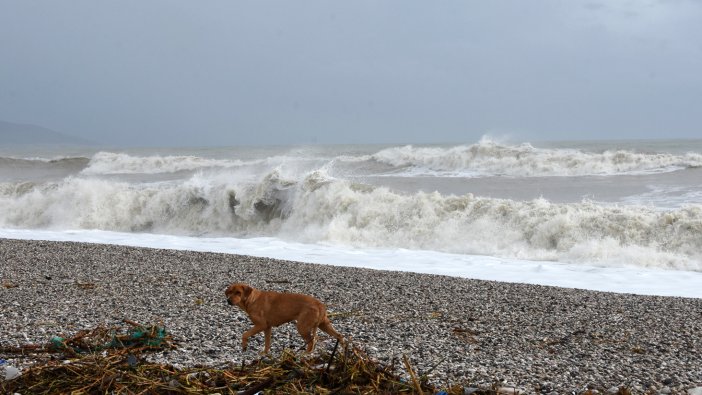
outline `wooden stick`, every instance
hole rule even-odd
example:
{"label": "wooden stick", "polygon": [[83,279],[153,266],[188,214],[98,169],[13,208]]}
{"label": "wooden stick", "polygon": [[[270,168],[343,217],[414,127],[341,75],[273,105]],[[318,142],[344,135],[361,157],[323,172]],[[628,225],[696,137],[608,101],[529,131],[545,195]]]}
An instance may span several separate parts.
{"label": "wooden stick", "polygon": [[405,367],[409,373],[414,385],[416,390],[418,394],[422,395],[424,394],[421,388],[421,386],[416,376],[414,371],[411,366],[408,358],[405,353],[404,355],[403,353],[403,360]]}
{"label": "wooden stick", "polygon": [[325,375],[328,375],[329,371],[335,355],[336,354],[339,343],[339,339],[337,339],[332,353],[329,360],[328,365],[325,372]]}

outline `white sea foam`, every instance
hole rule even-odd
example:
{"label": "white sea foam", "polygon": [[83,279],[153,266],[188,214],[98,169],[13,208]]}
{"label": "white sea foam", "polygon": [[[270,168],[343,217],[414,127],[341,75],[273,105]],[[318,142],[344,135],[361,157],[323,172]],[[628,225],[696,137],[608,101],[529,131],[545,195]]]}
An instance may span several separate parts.
{"label": "white sea foam", "polygon": [[82,174],[89,175],[112,174],[134,174],[143,173],[148,174],[176,172],[186,170],[193,170],[212,167],[229,167],[242,166],[244,162],[237,160],[228,160],[210,159],[193,156],[164,156],[156,155],[143,157],[135,156],[123,153],[103,152],[98,152],[91,159],[88,165],[82,172]]}
{"label": "white sea foam", "polygon": [[690,202],[702,202],[702,184],[691,186],[649,186],[649,190],[643,193],[625,197],[620,200],[623,202],[632,205],[649,205],[657,208],[660,210],[667,210],[690,205]]}
{"label": "white sea foam", "polygon": [[357,249],[318,243],[308,244],[286,241],[276,238],[224,238],[192,237],[137,233],[125,233],[90,230],[68,230],[56,231],[4,229],[0,228],[0,237],[6,238],[88,242],[170,249],[240,254],[314,263],[385,270],[406,271],[488,280],[547,285],[612,292],[702,298],[702,272],[664,270],[622,265],[613,267],[585,264],[568,264],[510,259],[481,256],[401,249]]}
{"label": "white sea foam", "polygon": [[197,173],[185,181],[134,184],[90,177],[69,177],[59,182],[0,188],[0,227],[43,229],[95,229],[125,232],[145,231],[163,234],[204,236],[255,237],[272,237],[306,243],[326,243],[354,248],[398,248],[532,260],[545,260],[589,264],[614,265],[628,264],[646,267],[702,271],[702,205],[688,205],[680,209],[662,210],[646,206],[609,206],[586,201],[566,204],[556,204],[543,199],[524,201],[478,197],[472,195],[450,196],[434,193],[399,194],[383,187],[372,187],[332,178],[323,169],[299,175],[280,166],[255,179],[231,177],[233,173]]}
{"label": "white sea foam", "polygon": [[371,156],[375,160],[403,170],[402,174],[409,176],[459,176],[464,177],[487,176],[531,177],[538,176],[577,176],[600,175],[644,174],[668,172],[693,167],[702,167],[702,156],[698,153],[690,153],[679,155],[668,153],[644,153],[627,150],[604,151],[600,153],[583,151],[578,149],[552,149],[536,148],[527,143],[516,145],[505,145],[485,137],[476,144],[450,147],[421,147],[407,146],[384,149]]}
{"label": "white sea foam", "polygon": [[[536,148],[529,144],[512,145],[484,138],[476,144],[450,147],[395,147],[382,149],[370,146],[225,148],[164,150],[162,155],[138,148],[128,153],[50,151],[44,156],[57,159],[12,159],[28,155],[12,153],[0,159],[0,237],[70,240],[239,253],[311,262],[441,274],[505,281],[512,281],[614,291],[701,297],[699,282],[702,271],[702,202],[699,185],[701,156],[686,150],[702,151],[702,142],[592,142],[552,145],[572,148]],[[463,180],[452,177],[505,176],[498,178]],[[580,200],[583,195],[609,202]],[[541,194],[551,199],[525,200]],[[519,193],[527,184],[533,193]]]}
{"label": "white sea foam", "polygon": [[139,156],[125,153],[99,152],[93,155],[82,174],[89,175],[130,174],[155,174],[218,168],[229,169],[238,167],[262,165],[268,168],[283,165],[308,171],[325,163],[338,163],[350,175],[381,175],[463,177],[502,176],[514,177],[649,174],[668,172],[688,168],[702,167],[702,155],[695,153],[680,154],[640,152],[633,150],[607,150],[600,152],[593,152],[577,149],[536,148],[527,143],[515,145],[500,143],[485,137],[475,144],[449,147],[424,147],[404,146],[387,148],[373,153],[340,153],[336,156],[300,148],[284,152],[271,152],[272,156],[253,158],[243,160],[235,158],[218,159],[187,155],[155,155]]}

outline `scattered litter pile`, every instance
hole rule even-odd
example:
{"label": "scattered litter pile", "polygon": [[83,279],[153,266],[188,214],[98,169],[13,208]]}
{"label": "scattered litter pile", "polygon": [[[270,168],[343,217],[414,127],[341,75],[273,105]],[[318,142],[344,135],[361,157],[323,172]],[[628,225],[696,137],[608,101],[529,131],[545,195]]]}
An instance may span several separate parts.
{"label": "scattered litter pile", "polygon": [[[44,345],[29,344],[17,347],[0,346],[0,366],[7,362],[3,357],[34,360],[33,365],[22,372],[13,367],[11,376],[0,374],[0,393],[47,394],[65,393],[78,394],[108,393],[117,394],[176,394],[209,393],[248,395],[261,393],[309,394],[356,394],[363,393],[446,394],[495,395],[521,393],[515,389],[496,386],[489,388],[466,387],[457,384],[446,388],[438,388],[428,382],[426,376],[417,377],[407,357],[403,356],[403,366],[409,377],[404,380],[393,366],[382,365],[348,343],[342,346],[337,342],[332,352],[324,351],[316,355],[305,355],[286,350],[277,359],[262,358],[240,366],[178,368],[171,365],[149,361],[146,354],[150,352],[168,350],[176,347],[171,335],[160,325],[143,326],[132,321],[124,320],[128,327],[98,328],[78,332],[74,337],[65,338],[56,336]],[[630,395],[630,391],[624,387],[611,394]],[[582,395],[597,393],[585,390]]]}
{"label": "scattered litter pile", "polygon": [[[44,394],[55,393],[163,393],[170,394],[193,393],[218,393],[254,394],[260,391],[280,393],[437,393],[436,389],[421,378],[415,376],[407,358],[403,363],[411,374],[411,380],[403,380],[391,367],[379,365],[356,347],[336,345],[333,351],[307,357],[288,350],[275,359],[263,358],[246,365],[221,368],[195,367],[181,369],[168,365],[146,361],[145,353],[175,347],[170,335],[160,326],[143,326],[127,320],[129,328],[98,328],[88,331],[82,331],[70,338],[53,337],[47,344],[0,348],[3,355],[33,356],[39,361],[14,379],[0,382],[0,392]],[[451,393],[463,393],[463,387],[456,387]],[[494,393],[487,390],[475,394]]]}
{"label": "scattered litter pile", "polygon": [[26,355],[51,354],[60,353],[69,358],[73,358],[87,354],[110,350],[134,349],[139,351],[158,350],[170,348],[176,348],[171,336],[167,334],[164,327],[153,325],[147,327],[129,320],[123,321],[130,326],[126,328],[116,327],[109,328],[100,326],[91,330],[84,330],[69,338],[63,338],[59,336],[52,337],[48,343],[41,345],[31,344],[14,347],[0,347],[0,352],[12,354]]}

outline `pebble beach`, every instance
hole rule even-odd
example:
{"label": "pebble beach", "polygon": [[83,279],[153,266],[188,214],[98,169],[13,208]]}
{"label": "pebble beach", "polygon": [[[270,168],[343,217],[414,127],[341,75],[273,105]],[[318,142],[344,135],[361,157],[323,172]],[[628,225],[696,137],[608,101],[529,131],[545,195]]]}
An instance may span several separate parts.
{"label": "pebble beach", "polygon": [[[474,280],[444,276],[310,264],[238,255],[155,249],[96,244],[0,239],[0,345],[45,344],[51,336],[71,334],[100,325],[120,325],[126,319],[146,324],[162,323],[178,343],[178,349],[149,356],[154,360],[179,366],[240,364],[258,358],[263,346],[263,335],[251,338],[247,352],[241,352],[241,334],[252,325],[243,312],[225,303],[224,290],[230,282],[244,282],[261,289],[311,294],[326,303],[335,328],[379,362],[396,365],[400,373],[404,353],[420,375],[426,373],[435,384],[498,385],[530,393],[579,393],[591,388],[603,392],[626,385],[633,393],[684,393],[702,385],[702,299],[631,295],[532,285]],[[285,348],[300,349],[304,344],[291,323],[273,330],[272,355],[280,354]],[[320,331],[317,348],[332,348],[335,342]],[[25,366],[32,361],[14,361],[10,356],[0,355],[12,363]]]}

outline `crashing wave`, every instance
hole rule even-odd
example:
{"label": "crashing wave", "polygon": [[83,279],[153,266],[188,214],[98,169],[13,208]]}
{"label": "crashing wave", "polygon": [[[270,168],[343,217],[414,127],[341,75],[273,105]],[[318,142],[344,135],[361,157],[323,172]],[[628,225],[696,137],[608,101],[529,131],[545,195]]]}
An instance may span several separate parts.
{"label": "crashing wave", "polygon": [[376,153],[371,157],[376,161],[405,169],[407,174],[413,175],[474,176],[499,176],[522,177],[553,176],[574,176],[640,174],[668,172],[693,167],[702,167],[702,155],[695,153],[679,155],[664,153],[643,153],[626,150],[605,151],[600,153],[586,152],[575,149],[548,149],[536,148],[529,144],[511,145],[501,144],[484,137],[476,144],[451,147],[418,147],[410,146],[387,148]]}
{"label": "crashing wave", "polygon": [[702,270],[702,205],[689,205],[679,209],[663,210],[641,206],[615,206],[586,201],[566,204],[553,203],[543,199],[523,201],[477,197],[470,194],[457,196],[428,193],[401,194],[382,187],[373,187],[331,177],[322,169],[295,178],[275,169],[254,180],[237,181],[201,173],[196,174],[184,182],[167,182],[134,184],[88,177],[69,177],[60,182],[16,185],[7,184],[0,188],[0,227],[76,229],[96,229],[131,232],[146,231],[167,234],[249,236],[270,236],[305,242],[333,243],[363,248],[367,247],[422,249],[458,253],[486,255],[535,260],[549,260],[569,262],[596,262],[694,270]]}
{"label": "crashing wave", "polygon": [[206,168],[219,167],[231,167],[240,166],[244,164],[241,160],[226,160],[210,159],[193,156],[158,156],[158,155],[142,157],[134,156],[122,153],[102,152],[97,152],[90,160],[89,164],[82,172],[82,174],[89,175],[112,174],[146,174],[169,173]]}

